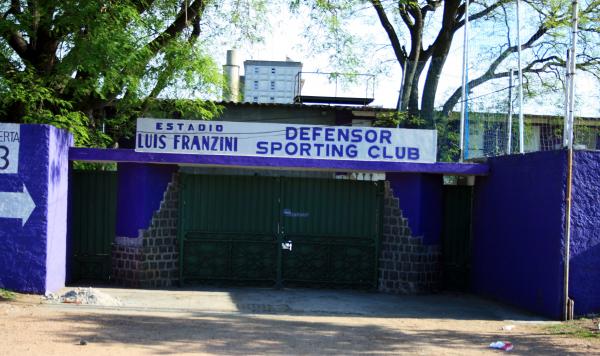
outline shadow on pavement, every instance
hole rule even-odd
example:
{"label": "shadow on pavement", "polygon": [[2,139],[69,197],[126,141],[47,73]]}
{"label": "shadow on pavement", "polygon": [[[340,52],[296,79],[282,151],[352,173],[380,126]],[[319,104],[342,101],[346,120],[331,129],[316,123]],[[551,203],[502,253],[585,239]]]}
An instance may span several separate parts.
{"label": "shadow on pavement", "polygon": [[[159,346],[170,346],[173,353],[198,352],[235,355],[260,354],[337,354],[352,355],[356,354],[405,353],[420,351],[430,354],[439,351],[457,353],[466,348],[471,352],[484,351],[489,343],[497,340],[499,336],[494,333],[472,333],[432,328],[427,330],[409,331],[402,330],[402,326],[389,323],[384,319],[361,319],[342,322],[338,317],[324,317],[304,318],[233,314],[209,315],[201,313],[180,314],[175,316],[161,315],[131,315],[108,313],[75,313],[67,313],[50,321],[57,323],[67,323],[65,329],[72,331],[56,336],[60,341],[73,343],[83,337],[91,344],[120,344],[141,347],[150,352]],[[511,335],[511,340],[516,346],[515,350],[520,354],[554,354],[569,355],[568,351],[550,342],[551,335]]]}

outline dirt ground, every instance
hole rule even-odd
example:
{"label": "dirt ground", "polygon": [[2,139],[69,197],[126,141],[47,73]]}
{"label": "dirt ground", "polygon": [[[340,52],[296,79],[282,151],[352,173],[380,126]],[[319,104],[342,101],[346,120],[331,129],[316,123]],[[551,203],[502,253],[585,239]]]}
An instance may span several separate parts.
{"label": "dirt ground", "polygon": [[[19,295],[15,301],[0,301],[0,355],[156,355],[179,354],[266,355],[344,355],[367,354],[467,355],[500,354],[505,352],[486,348],[490,343],[498,340],[509,341],[515,345],[512,354],[541,355],[600,354],[600,343],[598,339],[585,339],[553,335],[548,330],[548,324],[523,320],[509,321],[487,316],[477,317],[477,312],[466,312],[464,318],[451,300],[449,309],[455,308],[457,313],[398,313],[387,316],[364,313],[356,316],[350,309],[346,314],[340,313],[293,312],[293,308],[274,312],[269,309],[240,312],[207,308],[203,310],[120,307],[107,308],[69,305],[55,305],[41,304],[39,296],[27,296]],[[331,296],[316,295],[313,300],[325,300]],[[515,326],[509,332],[501,328],[511,323]],[[144,298],[153,299],[153,293],[148,291]],[[395,301],[388,298],[379,304]],[[376,300],[380,297],[365,295]],[[412,309],[419,308],[408,302]]]}

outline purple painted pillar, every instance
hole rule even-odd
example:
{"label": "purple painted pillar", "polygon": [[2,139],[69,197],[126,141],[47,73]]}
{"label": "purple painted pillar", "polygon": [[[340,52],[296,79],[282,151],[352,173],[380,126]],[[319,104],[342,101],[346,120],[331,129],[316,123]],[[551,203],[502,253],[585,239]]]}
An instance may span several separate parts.
{"label": "purple painted pillar", "polygon": [[148,228],[152,218],[153,213],[159,208],[165,190],[173,175],[178,169],[178,165],[167,165],[132,163],[118,163],[118,187],[116,233],[117,238],[138,238],[139,230]]}
{"label": "purple painted pillar", "polygon": [[67,198],[68,188],[68,151],[73,142],[71,134],[48,125],[30,125],[0,124],[0,242],[0,287],[22,292],[43,293],[56,290],[64,286],[66,270]]}
{"label": "purple painted pillar", "polygon": [[569,292],[570,296],[575,302],[575,315],[582,315],[600,312],[600,184],[600,151],[574,151],[571,222],[570,265]]}
{"label": "purple painted pillar", "polygon": [[441,233],[442,215],[442,198],[443,176],[441,175],[414,173],[386,173],[386,178],[394,192],[394,196],[398,198],[400,207],[404,216],[407,220],[413,236],[423,236],[423,243],[427,245],[437,245],[441,243],[440,237]]}

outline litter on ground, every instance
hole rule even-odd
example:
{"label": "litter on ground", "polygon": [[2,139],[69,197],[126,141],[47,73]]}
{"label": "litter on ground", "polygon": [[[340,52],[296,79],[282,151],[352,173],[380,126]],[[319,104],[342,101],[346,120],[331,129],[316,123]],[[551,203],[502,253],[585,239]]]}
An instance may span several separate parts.
{"label": "litter on ground", "polygon": [[490,344],[489,347],[490,348],[507,351],[511,351],[513,348],[513,347],[512,343],[509,342],[497,341]]}
{"label": "litter on ground", "polygon": [[53,293],[48,293],[42,298],[46,301],[53,303],[62,303],[86,305],[109,306],[121,306],[122,304],[120,300],[98,290],[88,287],[90,288],[78,288],[68,291],[62,295],[58,295]]}

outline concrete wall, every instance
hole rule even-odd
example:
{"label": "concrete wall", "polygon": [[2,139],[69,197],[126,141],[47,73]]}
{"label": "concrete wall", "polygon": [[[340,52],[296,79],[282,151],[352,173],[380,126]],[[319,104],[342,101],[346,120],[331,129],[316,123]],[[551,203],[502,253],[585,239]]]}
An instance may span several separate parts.
{"label": "concrete wall", "polygon": [[569,291],[570,296],[575,302],[575,315],[581,315],[600,312],[600,151],[575,151],[573,165],[573,173],[571,227],[570,274]]}
{"label": "concrete wall", "polygon": [[[473,255],[472,284],[474,292],[494,298],[555,319],[562,316],[565,233],[567,155],[566,151],[548,151],[494,158],[489,161],[491,173],[488,177],[479,177],[475,187],[473,213]],[[600,151],[574,151],[573,174],[570,254],[569,297],[575,301],[575,315],[581,315],[600,312],[600,173]]]}
{"label": "concrete wall", "polygon": [[565,207],[566,154],[563,150],[493,158],[489,160],[491,174],[487,177],[478,178],[474,190],[472,240],[473,245],[472,286],[474,292],[553,318],[560,318],[563,288],[563,255],[564,247],[563,232]]}
{"label": "concrete wall", "polygon": [[[45,125],[20,125],[18,172],[11,174],[0,174],[0,191],[4,195],[0,202],[0,209],[5,217],[0,217],[0,283],[0,287],[22,292],[42,293],[56,290],[64,285],[66,266],[66,234],[68,174],[68,149],[72,144],[72,136],[64,131]],[[11,213],[16,211],[23,213],[18,217],[6,217],[6,213]]]}

